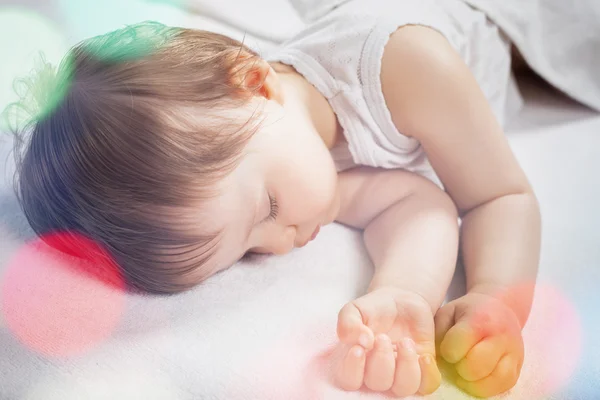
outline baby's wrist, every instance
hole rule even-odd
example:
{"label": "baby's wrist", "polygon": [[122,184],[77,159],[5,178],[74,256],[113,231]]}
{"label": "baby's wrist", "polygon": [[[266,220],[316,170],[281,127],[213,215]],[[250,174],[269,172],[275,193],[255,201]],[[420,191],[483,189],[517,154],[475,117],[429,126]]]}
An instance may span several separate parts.
{"label": "baby's wrist", "polygon": [[513,311],[519,321],[521,328],[523,328],[528,318],[531,305],[533,286],[531,288],[531,293],[529,293],[529,288],[519,288],[517,289],[495,284],[481,284],[479,285],[475,285],[469,289],[467,293],[489,296],[498,300],[508,308]]}
{"label": "baby's wrist", "polygon": [[468,293],[475,293],[479,294],[493,296],[491,297],[501,298],[502,294],[506,292],[506,288],[501,285],[489,283],[485,283],[483,284],[478,284],[474,285],[467,290]]}
{"label": "baby's wrist", "polygon": [[438,300],[436,296],[432,296],[431,294],[424,290],[419,290],[415,287],[411,285],[398,284],[394,283],[379,283],[374,279],[369,286],[367,293],[370,293],[375,291],[384,290],[396,291],[399,293],[403,293],[409,296],[413,296],[423,302],[428,304],[434,314],[441,305],[441,301]]}

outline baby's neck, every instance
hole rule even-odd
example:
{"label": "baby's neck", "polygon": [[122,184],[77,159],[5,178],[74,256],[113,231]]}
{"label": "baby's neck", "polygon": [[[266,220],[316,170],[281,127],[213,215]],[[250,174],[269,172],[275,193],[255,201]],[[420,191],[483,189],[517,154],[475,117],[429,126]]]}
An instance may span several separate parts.
{"label": "baby's neck", "polygon": [[343,139],[341,127],[334,112],[326,98],[311,84],[300,74],[294,69],[287,65],[276,63],[278,64],[272,66],[279,75],[284,92],[284,100],[289,106],[302,109],[297,111],[305,113],[309,121],[314,127],[324,142],[327,148],[331,149],[338,141]]}

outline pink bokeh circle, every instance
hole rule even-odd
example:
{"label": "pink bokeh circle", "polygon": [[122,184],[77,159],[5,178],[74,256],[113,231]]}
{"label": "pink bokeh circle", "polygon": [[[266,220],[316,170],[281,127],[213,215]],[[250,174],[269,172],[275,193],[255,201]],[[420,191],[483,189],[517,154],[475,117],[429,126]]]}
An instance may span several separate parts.
{"label": "pink bokeh circle", "polygon": [[579,315],[575,306],[565,294],[557,287],[541,283],[536,286],[535,301],[530,318],[524,332],[524,337],[526,349],[525,360],[525,366],[523,370],[524,388],[527,392],[540,394],[535,398],[543,399],[565,387],[569,382],[581,359],[583,336],[582,324]]}
{"label": "pink bokeh circle", "polygon": [[81,237],[76,238],[81,255],[104,255],[95,259],[76,259],[62,255],[48,248],[45,244],[63,243],[66,236],[72,241],[74,234],[60,233],[46,236],[26,244],[17,251],[10,260],[0,283],[0,304],[4,319],[8,328],[20,342],[29,349],[49,357],[64,357],[78,355],[97,346],[109,337],[119,322],[125,306],[125,286],[118,269],[113,262],[109,262],[105,252],[91,241]]}

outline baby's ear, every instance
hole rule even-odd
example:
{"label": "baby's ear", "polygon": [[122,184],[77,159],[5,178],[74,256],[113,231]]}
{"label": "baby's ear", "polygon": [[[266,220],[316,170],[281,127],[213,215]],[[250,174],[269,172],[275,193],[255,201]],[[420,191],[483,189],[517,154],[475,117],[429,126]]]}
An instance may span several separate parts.
{"label": "baby's ear", "polygon": [[278,75],[269,63],[258,57],[254,57],[244,62],[248,63],[237,72],[239,86],[245,91],[249,92],[256,96],[260,96],[269,100],[273,100],[283,105],[283,95],[280,80]]}

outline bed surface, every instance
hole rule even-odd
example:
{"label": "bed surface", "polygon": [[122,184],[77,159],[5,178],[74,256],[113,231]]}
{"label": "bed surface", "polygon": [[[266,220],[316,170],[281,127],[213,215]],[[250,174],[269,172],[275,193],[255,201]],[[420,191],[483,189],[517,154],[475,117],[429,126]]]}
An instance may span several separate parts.
{"label": "bed surface", "polygon": [[[33,237],[10,189],[12,162],[4,163],[12,143],[4,133],[0,142],[1,171],[0,196],[0,400],[151,399],[178,400],[217,399],[303,399],[375,399],[383,396],[367,392],[347,393],[336,389],[328,380],[330,354],[336,343],[335,329],[337,314],[342,305],[364,292],[373,271],[358,233],[335,223],[323,228],[319,237],[304,248],[279,257],[256,256],[210,279],[207,283],[182,295],[167,297],[133,296],[92,285],[75,285],[59,290],[63,278],[47,273],[63,261],[41,256],[34,258],[33,266],[24,261],[24,244]],[[539,198],[543,216],[543,245],[538,287],[530,320],[524,331],[527,351],[522,378],[505,399],[594,400],[600,395],[600,344],[596,337],[600,329],[600,247],[599,179],[600,115],[572,101],[528,76],[520,80],[526,103],[520,115],[508,125],[506,133]],[[183,21],[183,11],[155,2],[154,17],[174,18],[183,25],[230,29],[216,19],[191,17]],[[57,333],[39,328],[58,325],[63,335],[81,339],[71,356],[62,356]],[[469,398],[447,382],[430,398],[456,400]],[[458,271],[448,296],[459,295],[463,289],[462,274]],[[269,41],[254,36],[255,46],[272,46]],[[40,312],[46,325],[31,317],[32,312]],[[73,37],[83,33],[73,28]]]}

